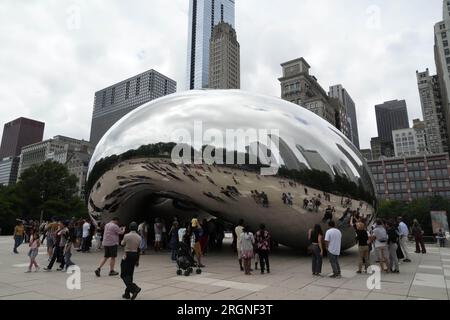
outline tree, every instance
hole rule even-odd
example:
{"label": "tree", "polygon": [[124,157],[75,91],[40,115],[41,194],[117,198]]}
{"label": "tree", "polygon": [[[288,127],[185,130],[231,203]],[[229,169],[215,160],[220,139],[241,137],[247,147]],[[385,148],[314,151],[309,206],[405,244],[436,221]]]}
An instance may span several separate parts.
{"label": "tree", "polygon": [[40,219],[41,209],[45,214],[44,218],[49,218],[53,216],[64,217],[78,216],[87,213],[83,202],[75,195],[77,191],[77,178],[69,173],[68,169],[62,164],[52,161],[47,161],[41,164],[33,166],[23,172],[17,185],[16,190],[17,197],[22,198],[21,211],[21,217],[29,219]]}

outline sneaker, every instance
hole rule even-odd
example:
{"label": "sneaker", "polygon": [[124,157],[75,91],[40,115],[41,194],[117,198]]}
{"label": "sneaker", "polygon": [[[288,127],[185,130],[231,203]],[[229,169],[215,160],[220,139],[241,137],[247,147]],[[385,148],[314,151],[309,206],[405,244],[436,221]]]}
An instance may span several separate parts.
{"label": "sneaker", "polygon": [[109,276],[115,276],[119,275],[119,273],[115,271],[110,271]]}
{"label": "sneaker", "polygon": [[266,273],[262,270],[259,272],[262,274]]}
{"label": "sneaker", "polygon": [[44,271],[46,271],[50,272],[52,270],[50,268],[46,267],[44,267]]}
{"label": "sneaker", "polygon": [[242,267],[239,268],[241,269],[239,270],[244,271],[244,268]]}
{"label": "sneaker", "polygon": [[360,270],[356,271],[357,274],[361,274],[362,272],[363,271]]}
{"label": "sneaker", "polygon": [[100,277],[100,269],[99,268],[95,270],[95,275],[98,277]]}
{"label": "sneaker", "polygon": [[404,259],[403,262],[408,263],[412,261],[409,259]]}
{"label": "sneaker", "polygon": [[129,293],[128,294],[126,293],[122,295],[123,300],[124,299],[128,299],[127,300],[131,299],[131,297]]}
{"label": "sneaker", "polygon": [[399,270],[395,270],[393,271],[391,272],[393,273],[399,273]]}
{"label": "sneaker", "polygon": [[141,288],[137,287],[137,289],[133,293],[131,297],[131,300],[135,300],[137,296],[141,290]]}
{"label": "sneaker", "polygon": [[57,268],[57,271],[63,271],[65,269],[61,268]]}

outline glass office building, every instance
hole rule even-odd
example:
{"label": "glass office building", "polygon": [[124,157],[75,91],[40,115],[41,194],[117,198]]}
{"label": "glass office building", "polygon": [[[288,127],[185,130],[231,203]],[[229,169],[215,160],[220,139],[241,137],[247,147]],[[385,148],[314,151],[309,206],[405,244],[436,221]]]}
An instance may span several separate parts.
{"label": "glass office building", "polygon": [[235,29],[235,0],[190,0],[189,13],[189,30],[188,39],[187,62],[187,76],[186,80],[188,90],[208,88],[209,64],[210,40],[214,26],[222,21],[230,24]]}

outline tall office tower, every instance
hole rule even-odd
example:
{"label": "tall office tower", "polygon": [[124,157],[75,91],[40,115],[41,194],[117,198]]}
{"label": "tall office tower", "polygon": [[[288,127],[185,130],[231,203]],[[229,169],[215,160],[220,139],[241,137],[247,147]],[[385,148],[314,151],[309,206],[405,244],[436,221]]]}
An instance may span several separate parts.
{"label": "tall office tower", "polygon": [[281,98],[301,106],[315,113],[332,124],[349,138],[346,112],[345,107],[337,98],[330,98],[318,82],[316,78],[308,73],[311,67],[304,58],[299,58],[281,64],[283,76],[279,79],[281,87]]}
{"label": "tall office tower", "polygon": [[422,110],[426,133],[428,148],[431,153],[438,153],[449,152],[448,144],[449,142],[445,117],[443,113],[441,93],[438,76],[430,76],[429,69],[423,72],[416,72],[419,92],[421,102]]}
{"label": "tall office tower", "polygon": [[22,147],[30,144],[42,141],[45,123],[25,118],[19,118],[17,119],[5,124],[0,149],[0,185],[7,185],[14,184],[17,180],[19,161],[19,157]]}
{"label": "tall office tower", "polygon": [[134,109],[150,101],[176,92],[177,85],[175,81],[153,70],[148,71],[140,74],[99,91],[95,93],[94,107],[91,126],[90,141],[94,148],[106,132],[120,119]]}
{"label": "tall office tower", "polygon": [[441,95],[442,112],[445,119],[446,125],[447,136],[450,137],[450,48],[449,44],[450,34],[450,1],[446,0],[443,0],[443,20],[434,26],[435,42],[434,50],[435,52],[435,60]]}
{"label": "tall office tower", "polygon": [[237,40],[236,32],[230,24],[222,22],[214,27],[213,34],[211,38],[210,47],[209,78],[209,88],[214,89],[240,89],[240,46]]}
{"label": "tall office tower", "polygon": [[189,15],[187,62],[186,86],[187,90],[207,88],[209,83],[208,79],[209,73],[210,42],[214,27],[221,22],[226,22],[235,28],[235,0],[190,0]]}
{"label": "tall office tower", "polygon": [[345,88],[341,85],[335,85],[330,87],[329,96],[335,98],[339,99],[339,100],[344,106],[346,110],[348,127],[350,139],[353,143],[358,149],[360,148],[358,127],[356,111],[355,103]]}
{"label": "tall office tower", "polygon": [[393,100],[375,106],[376,115],[378,132],[378,136],[384,141],[393,143],[392,132],[393,130],[409,128],[409,123],[406,103],[405,100]]}
{"label": "tall office tower", "polygon": [[24,146],[42,141],[45,124],[41,122],[22,117],[5,124],[4,127],[1,145],[0,148],[0,159],[8,157],[15,157],[20,155],[21,149]]}

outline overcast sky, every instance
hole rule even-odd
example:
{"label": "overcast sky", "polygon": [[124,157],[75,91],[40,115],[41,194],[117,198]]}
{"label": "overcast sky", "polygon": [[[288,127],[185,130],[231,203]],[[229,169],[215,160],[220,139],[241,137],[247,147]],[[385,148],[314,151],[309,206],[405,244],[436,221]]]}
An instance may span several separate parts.
{"label": "overcast sky", "polygon": [[[89,139],[92,110],[95,92],[116,82],[152,68],[178,81],[178,92],[185,89],[185,80],[189,0],[0,0],[0,125],[21,116],[28,117],[46,122],[44,137],[48,138],[59,134],[81,139]],[[312,67],[311,72],[327,91],[330,85],[342,83],[356,102],[361,145],[364,149],[370,146],[370,138],[377,135],[374,105],[389,100],[406,98],[411,124],[413,118],[422,118],[415,71],[428,68],[435,73],[433,48],[434,40],[433,25],[442,19],[442,0],[236,0],[236,27],[241,49],[241,85],[243,90],[280,96],[279,78],[281,74],[280,63],[303,56]]]}

